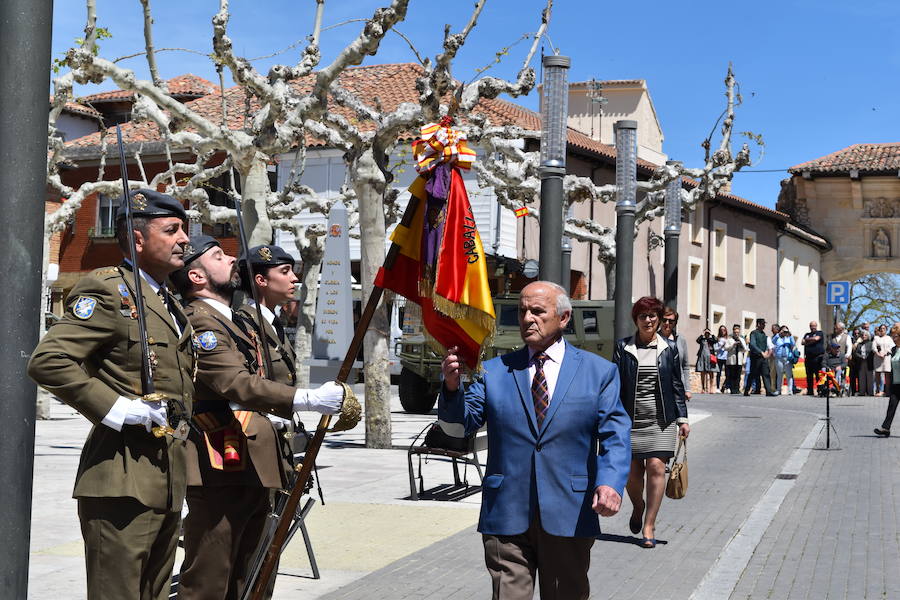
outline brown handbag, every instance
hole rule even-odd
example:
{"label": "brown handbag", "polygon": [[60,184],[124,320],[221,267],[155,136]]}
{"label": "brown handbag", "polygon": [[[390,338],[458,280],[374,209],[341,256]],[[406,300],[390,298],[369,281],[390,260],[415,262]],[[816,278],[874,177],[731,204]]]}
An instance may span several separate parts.
{"label": "brown handbag", "polygon": [[[680,499],[685,496],[688,486],[688,465],[686,451],[686,438],[679,436],[677,449],[673,458],[673,462],[670,468],[665,493],[667,497],[674,499]],[[682,454],[682,462],[678,460],[680,451]]]}

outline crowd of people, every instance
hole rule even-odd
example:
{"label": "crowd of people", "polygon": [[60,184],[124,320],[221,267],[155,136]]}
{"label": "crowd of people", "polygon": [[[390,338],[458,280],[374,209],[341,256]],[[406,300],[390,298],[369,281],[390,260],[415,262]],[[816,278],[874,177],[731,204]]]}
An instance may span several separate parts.
{"label": "crowd of people", "polygon": [[[800,336],[793,334],[787,325],[774,324],[766,331],[766,319],[759,318],[753,331],[745,335],[740,325],[734,324],[730,333],[723,324],[714,336],[708,328],[696,340],[695,370],[700,376],[702,394],[726,393],[747,395],[763,391],[770,396],[803,393],[794,378],[794,368],[803,357],[807,395],[816,395],[816,375],[824,368],[833,372],[842,392],[848,395],[873,396],[889,396],[891,383],[891,357],[897,343],[888,332],[888,325],[872,326],[866,321],[849,333],[844,323],[838,322],[831,334],[825,334],[814,320],[809,323],[809,330]],[[675,335],[682,345],[679,349],[686,360],[686,346],[682,337]],[[685,389],[691,389],[685,372]]]}

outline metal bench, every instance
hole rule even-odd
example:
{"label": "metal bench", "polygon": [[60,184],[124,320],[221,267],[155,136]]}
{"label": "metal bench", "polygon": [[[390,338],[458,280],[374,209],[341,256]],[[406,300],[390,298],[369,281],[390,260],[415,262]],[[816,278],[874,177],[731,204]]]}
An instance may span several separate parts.
{"label": "metal bench", "polygon": [[[451,459],[453,471],[455,489],[461,486],[469,487],[468,481],[460,478],[459,469],[459,463],[474,466],[479,476],[479,482],[483,481],[483,475],[482,466],[478,458],[478,452],[487,449],[487,436],[485,427],[469,438],[467,449],[462,451],[428,446],[423,442],[419,445],[419,440],[427,430],[431,428],[434,423],[430,424],[418,434],[408,449],[408,469],[410,489],[410,499],[416,501],[420,499],[420,495],[424,494],[424,482],[421,465],[423,455],[443,456]],[[416,479],[413,464],[413,456],[419,456],[419,485],[417,490]]]}

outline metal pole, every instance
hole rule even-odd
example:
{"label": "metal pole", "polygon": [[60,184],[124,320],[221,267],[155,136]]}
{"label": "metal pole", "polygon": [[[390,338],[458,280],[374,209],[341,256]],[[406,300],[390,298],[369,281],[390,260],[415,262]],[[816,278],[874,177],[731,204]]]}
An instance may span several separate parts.
{"label": "metal pole", "polygon": [[[664,269],[664,304],[668,307],[677,310],[678,281],[679,241],[681,228],[681,179],[680,175],[667,185],[665,193],[665,219],[664,234],[665,246]],[[676,167],[681,165],[681,161],[667,161],[665,165]]]}
{"label": "metal pole", "polygon": [[547,167],[540,167],[541,183],[541,193],[539,251],[539,278],[546,281],[550,281],[563,285],[560,245],[563,231],[562,216],[563,178],[565,174],[565,168]]}
{"label": "metal pole", "polygon": [[41,305],[41,279],[45,200],[47,196],[46,175],[49,82],[48,75],[51,46],[52,0],[3,0],[0,4],[0,113],[0,212],[0,254],[4,259],[6,277],[0,303],[0,334],[5,342],[0,345],[0,395],[4,400],[4,420],[9,425],[0,436],[0,456],[4,457],[0,471],[0,487],[3,491],[3,517],[0,521],[0,544],[4,557],[0,562],[0,587],[5,598],[26,598],[27,594],[34,453],[36,387],[26,374],[26,363],[38,340]]}
{"label": "metal pole", "polygon": [[540,168],[541,188],[539,270],[540,279],[554,282],[568,288],[568,282],[564,283],[561,245],[563,230],[563,180],[565,173],[567,138],[568,88],[567,75],[571,62],[568,57],[556,55],[543,56],[544,79],[541,102],[541,112],[542,124]]}
{"label": "metal pole", "polygon": [[614,333],[617,340],[633,334],[634,327],[631,318],[635,216],[636,210],[636,144],[637,122],[632,120],[621,120],[616,122],[616,179],[617,191],[616,214],[616,264],[614,297],[615,307]]}

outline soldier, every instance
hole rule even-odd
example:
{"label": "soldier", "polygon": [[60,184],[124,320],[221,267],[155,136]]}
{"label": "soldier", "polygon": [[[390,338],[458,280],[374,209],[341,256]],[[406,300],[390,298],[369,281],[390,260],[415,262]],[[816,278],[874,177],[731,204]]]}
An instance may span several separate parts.
{"label": "soldier", "polygon": [[254,327],[241,313],[231,311],[232,295],[241,282],[235,259],[225,253],[214,238],[204,235],[192,237],[185,258],[185,266],[171,276],[187,304],[185,310],[194,328],[199,346],[199,366],[196,385],[195,422],[204,433],[191,432],[188,465],[188,513],[184,525],[185,552],[178,595],[180,599],[237,599],[247,583],[252,556],[264,533],[273,491],[287,486],[290,456],[284,456],[282,440],[268,416],[272,415],[278,424],[302,409],[332,414],[340,410],[344,388],[331,382],[315,390],[296,389],[284,373],[293,368],[293,356],[279,354],[275,381],[263,376],[264,368]]}
{"label": "soldier", "polygon": [[[142,352],[135,296],[135,274],[130,259],[119,266],[96,270],[79,280],[69,296],[65,316],[50,329],[35,349],[28,367],[29,375],[40,385],[88,418],[94,424],[82,451],[74,489],[85,547],[88,599],[122,599],[161,600],[167,598],[179,532],[180,513],[185,493],[186,441],[167,435],[158,437],[151,433],[151,425],[167,426],[167,406],[143,396],[141,372]],[[178,199],[146,189],[131,192],[135,249],[143,280],[142,289],[146,314],[146,333],[156,392],[177,403],[189,419],[195,364],[191,325],[163,284],[170,273],[183,265],[183,246],[189,241],[184,229],[187,216]],[[116,234],[120,248],[127,254],[129,247],[123,196],[117,213]]]}

